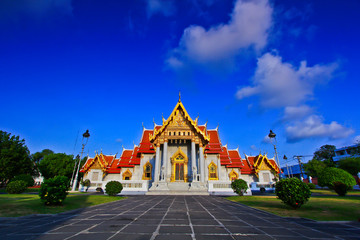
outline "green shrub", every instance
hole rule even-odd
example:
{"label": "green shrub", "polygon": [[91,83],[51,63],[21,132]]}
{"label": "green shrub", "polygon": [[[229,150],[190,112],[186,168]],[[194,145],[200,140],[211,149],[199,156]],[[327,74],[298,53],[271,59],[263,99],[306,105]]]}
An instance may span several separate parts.
{"label": "green shrub", "polygon": [[121,183],[117,181],[111,181],[107,183],[105,187],[105,191],[108,195],[112,196],[116,196],[118,194],[122,191],[123,187]]}
{"label": "green shrub", "polygon": [[68,193],[67,191],[69,186],[69,182],[67,177],[63,176],[56,176],[58,177],[51,178],[44,181],[41,186],[39,193],[39,195],[42,201],[45,205],[62,205],[62,204],[66,197]]}
{"label": "green shrub", "polygon": [[315,189],[316,187],[316,185],[312,183],[307,183],[307,184],[310,190],[311,189]]}
{"label": "green shrub", "polygon": [[307,184],[296,178],[286,178],[288,179],[283,179],[277,182],[275,186],[275,189],[277,197],[284,203],[290,206],[295,209],[299,208],[307,202],[311,195],[311,192]]}
{"label": "green shrub", "polygon": [[29,187],[35,186],[34,185],[35,182],[31,175],[25,174],[20,174],[22,175],[18,175],[14,177],[11,181],[11,182],[14,181],[22,180],[22,181],[26,182],[28,188]]}
{"label": "green shrub", "polygon": [[350,191],[355,184],[356,186],[356,182],[353,176],[349,173],[344,170],[337,168],[330,167],[325,169],[321,172],[321,173],[318,178],[318,182],[319,186],[325,187],[325,186],[333,190],[333,186],[334,182],[340,182],[348,186]]}
{"label": "green shrub", "polygon": [[236,193],[240,196],[244,196],[243,195],[246,191],[248,188],[247,182],[245,180],[241,179],[238,179],[234,180],[231,184],[231,186],[235,193]]}
{"label": "green shrub", "polygon": [[345,184],[341,182],[334,182],[333,184],[333,188],[336,193],[340,196],[345,196],[348,190],[351,190],[351,187],[350,187]]}
{"label": "green shrub", "polygon": [[84,180],[81,180],[81,185],[85,186],[86,187],[86,191],[88,191],[88,189],[91,185],[91,181],[88,179]]}
{"label": "green shrub", "polygon": [[15,181],[11,181],[11,182],[7,184],[6,188],[6,192],[10,194],[19,194],[24,192],[27,188],[27,183],[25,181],[21,180],[17,180]]}

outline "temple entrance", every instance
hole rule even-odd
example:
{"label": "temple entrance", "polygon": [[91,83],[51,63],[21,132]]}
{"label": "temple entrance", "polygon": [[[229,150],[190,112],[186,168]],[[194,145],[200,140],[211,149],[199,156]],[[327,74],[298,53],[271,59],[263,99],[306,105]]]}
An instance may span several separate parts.
{"label": "temple entrance", "polygon": [[180,146],[171,159],[172,167],[171,182],[187,182],[188,180],[188,166],[187,168],[188,159],[187,157],[181,149]]}
{"label": "temple entrance", "polygon": [[183,181],[184,179],[184,164],[182,163],[175,163],[175,181]]}

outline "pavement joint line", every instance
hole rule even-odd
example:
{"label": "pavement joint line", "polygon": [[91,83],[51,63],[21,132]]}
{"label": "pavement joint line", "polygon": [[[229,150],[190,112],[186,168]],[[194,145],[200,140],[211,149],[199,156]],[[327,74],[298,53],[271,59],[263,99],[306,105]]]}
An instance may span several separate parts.
{"label": "pavement joint line", "polygon": [[[265,232],[260,229],[259,229],[255,226],[244,221],[237,216],[235,214],[235,218],[236,218],[241,221],[249,225],[253,228],[264,233],[266,235],[272,238],[274,238],[271,235]],[[214,203],[210,203],[208,200],[208,202],[214,206],[222,210],[227,213],[227,214],[232,215],[232,214],[228,212],[228,211],[221,207],[219,207],[223,204],[220,203],[219,198],[215,198],[215,200],[219,203],[221,204],[219,204],[215,205]],[[227,228],[226,230],[230,232]]]}
{"label": "pavement joint line", "polygon": [[[76,236],[83,233],[88,233],[88,229],[89,230],[105,222],[105,221],[106,220],[102,221],[101,222],[79,232],[64,239],[65,240],[67,240],[68,239]],[[125,213],[132,210],[133,209],[139,206],[135,205],[134,206],[134,207],[127,210],[128,211],[122,212],[116,215],[112,218],[109,219],[109,220],[124,214]],[[146,201],[141,204],[142,205],[144,205],[148,202]],[[120,231],[128,225],[128,224],[126,225],[121,229],[120,230]],[[92,220],[90,219],[89,218],[89,217],[84,220]],[[131,203],[127,204],[128,205],[132,204]],[[90,212],[92,212],[91,210]]]}
{"label": "pavement joint line", "polygon": [[230,230],[229,232],[229,229],[224,226],[226,225],[222,225],[224,224],[213,215],[211,214],[209,210],[202,205],[196,198],[195,201],[197,201],[202,208],[209,214],[213,217],[214,220],[218,222],[220,226],[224,228],[230,235],[234,240],[236,239],[231,235],[232,234]]}
{"label": "pavement joint line", "polygon": [[[150,208],[145,211],[140,215],[137,217],[131,222],[127,224],[119,230],[114,234],[107,239],[108,240],[112,238],[116,235],[118,234],[124,229],[128,226],[132,224],[134,222],[140,217],[144,215],[149,211],[159,204],[167,199],[168,198],[165,198],[163,199],[156,204],[154,205]],[[151,199],[147,201],[143,204],[141,205],[146,205],[144,204],[151,201]],[[138,207],[137,205],[136,207]],[[121,215],[120,213],[119,215]],[[159,197],[158,198],[159,200]]]}
{"label": "pavement joint line", "polygon": [[195,234],[192,222],[191,221],[190,215],[189,213],[189,209],[186,198],[184,195],[184,200],[187,211],[188,221],[189,219],[189,225],[191,229],[192,233],[191,236],[193,240],[196,240]]}
{"label": "pavement joint line", "polygon": [[[162,218],[156,229],[153,233],[150,239],[150,240],[154,240],[157,235],[159,235],[159,231],[161,226],[161,224],[164,220],[170,209],[174,203],[176,198],[176,196],[175,196],[172,201],[170,205],[165,213]],[[166,200],[168,198],[167,196]]]}
{"label": "pavement joint line", "polygon": [[[306,226],[300,224],[292,220],[291,218],[287,217],[287,218],[275,215],[276,214],[269,213],[271,214],[275,216],[286,220],[290,220],[292,223],[298,225],[307,229],[308,230],[312,230],[323,234],[325,233],[321,231],[314,228],[313,228]],[[223,198],[221,199],[229,201],[233,204],[231,205],[242,205],[250,208],[256,211],[265,213],[269,214],[268,212],[264,211],[263,210],[254,208],[250,206],[244,205],[240,203],[232,201]],[[285,227],[281,227],[283,226],[279,225],[280,227],[278,228],[284,228],[290,231],[294,232],[292,229]],[[308,238],[308,237],[300,233],[296,232],[295,233],[302,235],[300,237]],[[342,238],[337,236],[333,236],[338,239],[344,239]],[[317,222],[317,221],[310,219],[308,219],[312,221],[313,222]],[[274,223],[265,219],[263,220],[267,221],[272,223]],[[266,234],[268,235],[267,232]],[[279,224],[278,222],[277,224]],[[261,230],[260,228],[259,230]]]}

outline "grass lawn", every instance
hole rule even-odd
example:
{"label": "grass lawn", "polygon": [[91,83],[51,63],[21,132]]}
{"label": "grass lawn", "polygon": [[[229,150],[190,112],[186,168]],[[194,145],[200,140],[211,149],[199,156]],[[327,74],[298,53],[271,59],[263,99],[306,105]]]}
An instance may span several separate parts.
{"label": "grass lawn", "polygon": [[91,206],[123,199],[125,197],[113,197],[105,195],[95,195],[69,194],[65,200],[63,206],[46,206],[42,204],[38,195],[30,194],[0,194],[0,217],[12,217],[23,216],[31,214],[53,214],[75,209]]}
{"label": "grass lawn", "polygon": [[[337,193],[336,192],[332,190],[322,189],[312,189],[311,191],[315,196],[315,194],[318,195],[332,195],[337,196]],[[360,196],[360,191],[359,191],[351,190],[353,191],[349,191],[348,190],[347,195],[353,195]]]}
{"label": "grass lawn", "polygon": [[360,217],[360,196],[349,197],[329,196],[312,196],[308,202],[299,209],[295,210],[282,203],[276,196],[234,196],[232,197],[228,197],[229,200],[237,202],[281,216],[286,217],[301,217],[323,221],[346,221],[344,220],[357,221]]}

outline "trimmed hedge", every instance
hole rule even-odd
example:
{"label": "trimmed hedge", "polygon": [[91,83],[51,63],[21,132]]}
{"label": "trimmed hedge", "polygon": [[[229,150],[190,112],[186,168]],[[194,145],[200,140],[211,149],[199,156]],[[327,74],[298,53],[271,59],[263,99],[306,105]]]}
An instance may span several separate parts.
{"label": "trimmed hedge", "polygon": [[7,184],[6,188],[6,192],[10,194],[19,194],[24,192],[27,188],[27,183],[25,181],[21,180],[15,180],[17,181],[13,181]]}
{"label": "trimmed hedge", "polygon": [[334,189],[334,183],[336,182],[340,182],[348,186],[348,190],[351,190],[354,185],[356,185],[356,182],[354,178],[351,174],[344,170],[338,168],[330,167],[329,167],[324,169],[321,173],[318,178],[318,182],[319,186],[325,187],[325,186],[331,189]]}
{"label": "trimmed hedge", "polygon": [[286,178],[288,179],[283,179],[277,182],[275,186],[276,195],[283,203],[288,205],[295,209],[299,208],[307,202],[311,195],[311,192],[307,184],[296,178]]}
{"label": "trimmed hedge", "polygon": [[62,205],[62,204],[66,197],[68,193],[67,191],[69,186],[69,182],[67,177],[63,176],[58,176],[53,178],[47,179],[42,183],[39,193],[39,195],[42,201],[45,205]]}
{"label": "trimmed hedge", "polygon": [[312,183],[307,183],[308,187],[311,189],[315,189],[316,187],[316,185]]}
{"label": "trimmed hedge", "polygon": [[112,196],[116,196],[118,194],[122,191],[123,187],[121,183],[117,181],[111,181],[107,183],[105,187],[105,191],[108,195]]}
{"label": "trimmed hedge", "polygon": [[21,180],[25,182],[26,182],[27,186],[27,187],[31,187],[34,186],[35,182],[32,176],[27,174],[20,174],[22,175],[18,175],[14,177],[11,181],[11,182]]}
{"label": "trimmed hedge", "polygon": [[340,196],[345,196],[347,192],[349,189],[349,187],[345,184],[341,182],[334,182],[333,185],[334,191]]}
{"label": "trimmed hedge", "polygon": [[245,180],[241,179],[238,179],[234,180],[231,184],[231,186],[235,193],[236,193],[240,196],[244,196],[243,195],[246,191],[248,188],[247,182]]}

